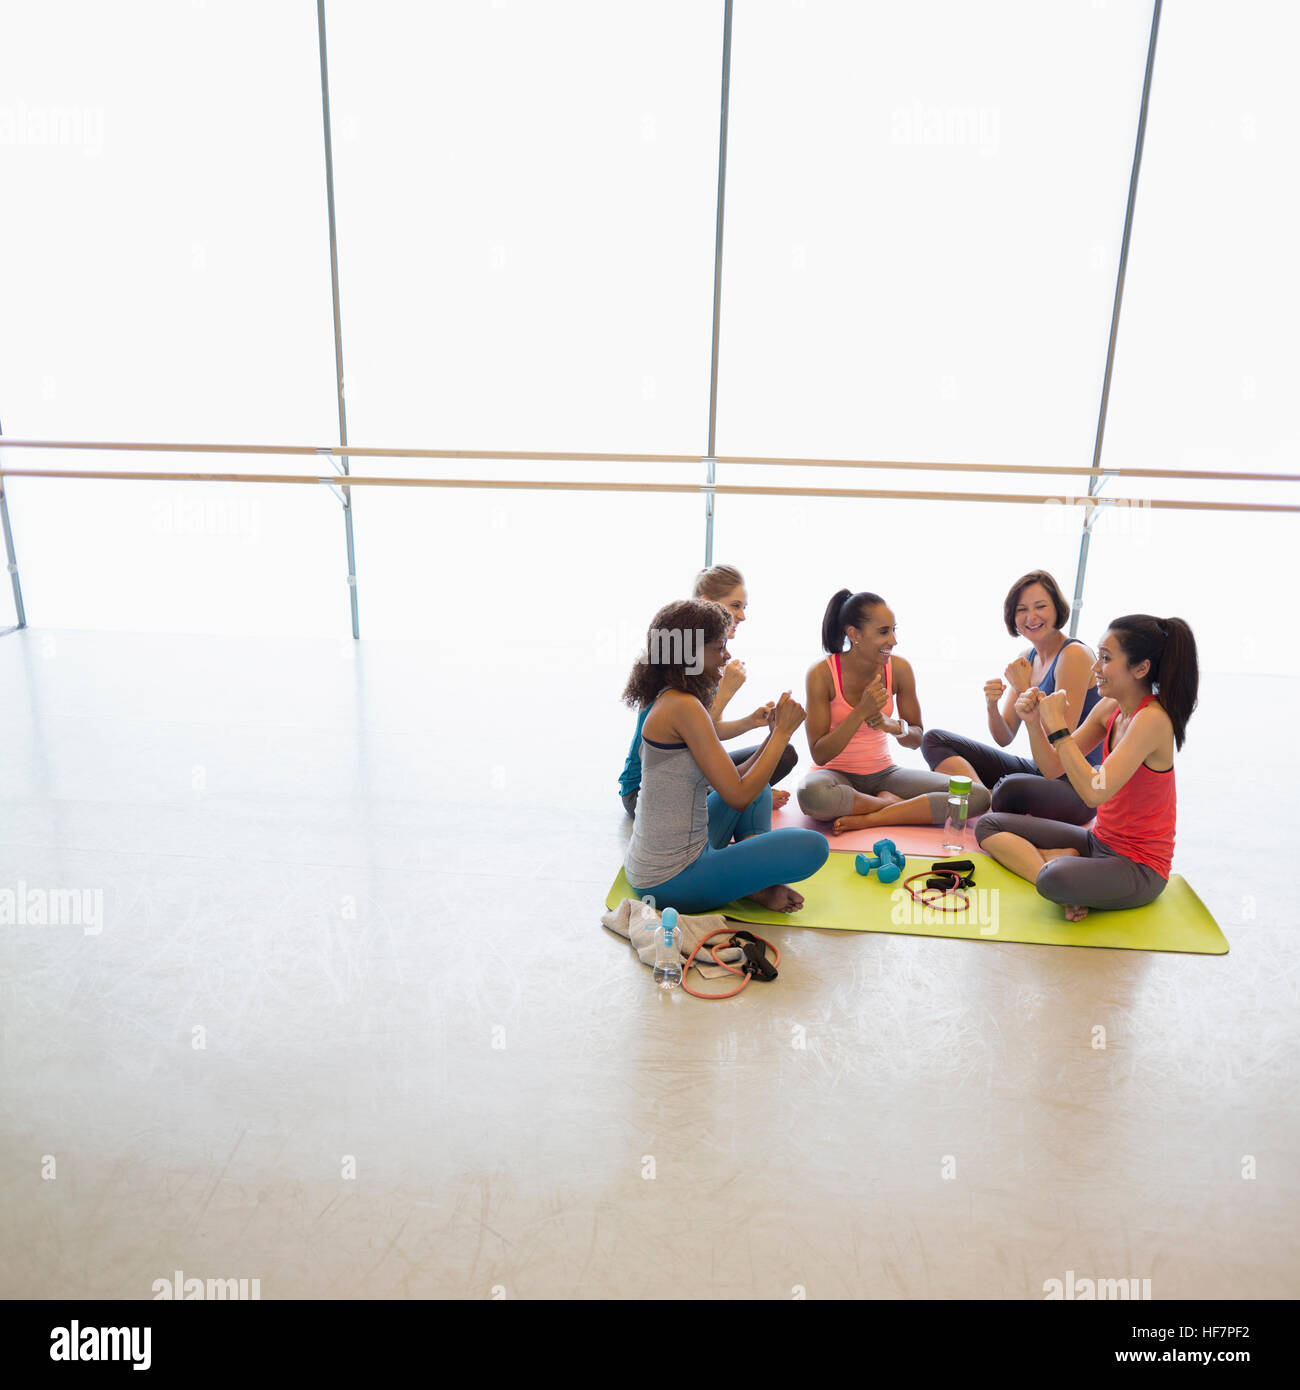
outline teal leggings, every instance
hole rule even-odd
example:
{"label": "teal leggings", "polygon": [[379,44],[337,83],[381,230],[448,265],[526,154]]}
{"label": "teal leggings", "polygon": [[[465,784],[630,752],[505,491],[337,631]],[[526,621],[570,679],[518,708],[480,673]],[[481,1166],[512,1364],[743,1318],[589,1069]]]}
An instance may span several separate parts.
{"label": "teal leggings", "polygon": [[808,878],[824,864],[829,854],[829,843],[820,832],[796,828],[771,829],[771,789],[769,785],[743,812],[730,808],[716,791],[708,795],[709,843],[695,862],[662,884],[647,887],[633,886],[640,897],[652,897],[657,910],[670,905],[680,912],[699,913],[714,910],[734,900],[775,885],[793,883]]}

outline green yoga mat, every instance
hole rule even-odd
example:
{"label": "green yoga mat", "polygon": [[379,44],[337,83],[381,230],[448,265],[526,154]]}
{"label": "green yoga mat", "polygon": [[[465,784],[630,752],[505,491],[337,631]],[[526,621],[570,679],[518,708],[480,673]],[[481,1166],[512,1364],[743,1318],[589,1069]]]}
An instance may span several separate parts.
{"label": "green yoga mat", "polygon": [[[977,860],[975,889],[967,913],[949,913],[921,908],[897,883],[890,886],[857,874],[852,854],[831,854],[821,870],[794,886],[804,895],[805,906],[796,914],[777,913],[744,899],[720,908],[725,916],[748,923],[994,941],[1131,949],[1217,955],[1226,954],[1230,948],[1217,923],[1183,877],[1174,873],[1161,897],[1147,907],[1117,911],[1094,910],[1079,924],[1065,920],[1062,908],[1040,897],[1034,887],[988,857]],[[624,898],[637,898],[621,869],[606,901],[611,909]],[[908,858],[907,874],[927,868],[933,859]]]}

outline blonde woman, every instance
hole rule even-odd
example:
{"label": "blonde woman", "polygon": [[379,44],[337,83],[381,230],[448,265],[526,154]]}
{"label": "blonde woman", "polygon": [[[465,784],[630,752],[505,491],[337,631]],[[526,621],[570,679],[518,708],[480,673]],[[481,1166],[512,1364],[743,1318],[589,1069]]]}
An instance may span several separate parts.
{"label": "blonde woman", "polygon": [[[724,719],[724,711],[746,680],[744,662],[730,659],[718,682],[708,708],[718,739],[723,742],[751,731],[770,728],[772,708],[771,701],[739,719]],[[743,577],[738,569],[728,565],[718,565],[700,572],[695,579],[692,597],[716,602],[726,610],[732,621],[732,636],[746,619],[748,599]],[[644,723],[649,707],[640,711],[619,784],[620,795],[626,812],[634,817],[642,779],[641,748]],[[786,744],[768,782],[773,787],[792,771],[798,760],[796,750]],[[748,762],[757,750],[757,745],[734,751],[726,750],[733,763],[739,766]],[[789,791],[773,790],[772,809],[780,809],[789,799]]]}

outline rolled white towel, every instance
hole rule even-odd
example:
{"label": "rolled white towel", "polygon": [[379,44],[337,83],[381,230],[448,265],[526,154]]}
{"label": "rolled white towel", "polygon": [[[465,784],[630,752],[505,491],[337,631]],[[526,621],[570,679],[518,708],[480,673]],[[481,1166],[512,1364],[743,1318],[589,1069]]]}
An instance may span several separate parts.
{"label": "rolled white towel", "polygon": [[[656,955],[655,930],[661,927],[661,914],[641,899],[624,898],[613,910],[605,912],[601,918],[603,926],[630,941],[643,965],[653,967]],[[703,915],[678,915],[683,966],[699,942],[714,932],[732,929],[726,918],[720,913]],[[714,962],[707,947],[696,960],[695,967],[705,979],[714,979],[729,973]],[[741,963],[745,957],[741,948],[716,944],[719,958],[732,966]]]}

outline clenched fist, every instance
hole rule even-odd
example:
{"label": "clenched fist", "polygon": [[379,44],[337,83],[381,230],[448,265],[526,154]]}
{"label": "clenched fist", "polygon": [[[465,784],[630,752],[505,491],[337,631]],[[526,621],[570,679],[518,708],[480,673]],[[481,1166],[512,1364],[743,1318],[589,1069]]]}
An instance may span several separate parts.
{"label": "clenched fist", "polygon": [[776,705],[774,716],[774,730],[789,737],[798,729],[805,719],[805,709],[792,698],[789,691],[782,694]]}
{"label": "clenched fist", "polygon": [[862,695],[857,703],[856,708],[863,712],[863,722],[873,729],[883,728],[884,720],[883,710],[889,699],[889,694],[885,687],[883,676],[878,676],[872,683],[865,687]]}
{"label": "clenched fist", "polygon": [[1038,707],[1042,696],[1038,687],[1033,686],[1021,693],[1015,703],[1015,711],[1022,721],[1034,720],[1038,719]]}
{"label": "clenched fist", "polygon": [[1068,697],[1066,692],[1062,690],[1046,696],[1040,696],[1037,710],[1040,726],[1045,734],[1051,734],[1065,727],[1068,713]]}
{"label": "clenched fist", "polygon": [[746,680],[746,670],[744,662],[738,659],[732,659],[727,664],[722,674],[719,689],[719,693],[729,698],[736,693]]}
{"label": "clenched fist", "polygon": [[1007,681],[1013,689],[1022,694],[1030,687],[1032,680],[1032,665],[1025,657],[1019,657],[1011,662],[1006,668],[1004,673]]}

